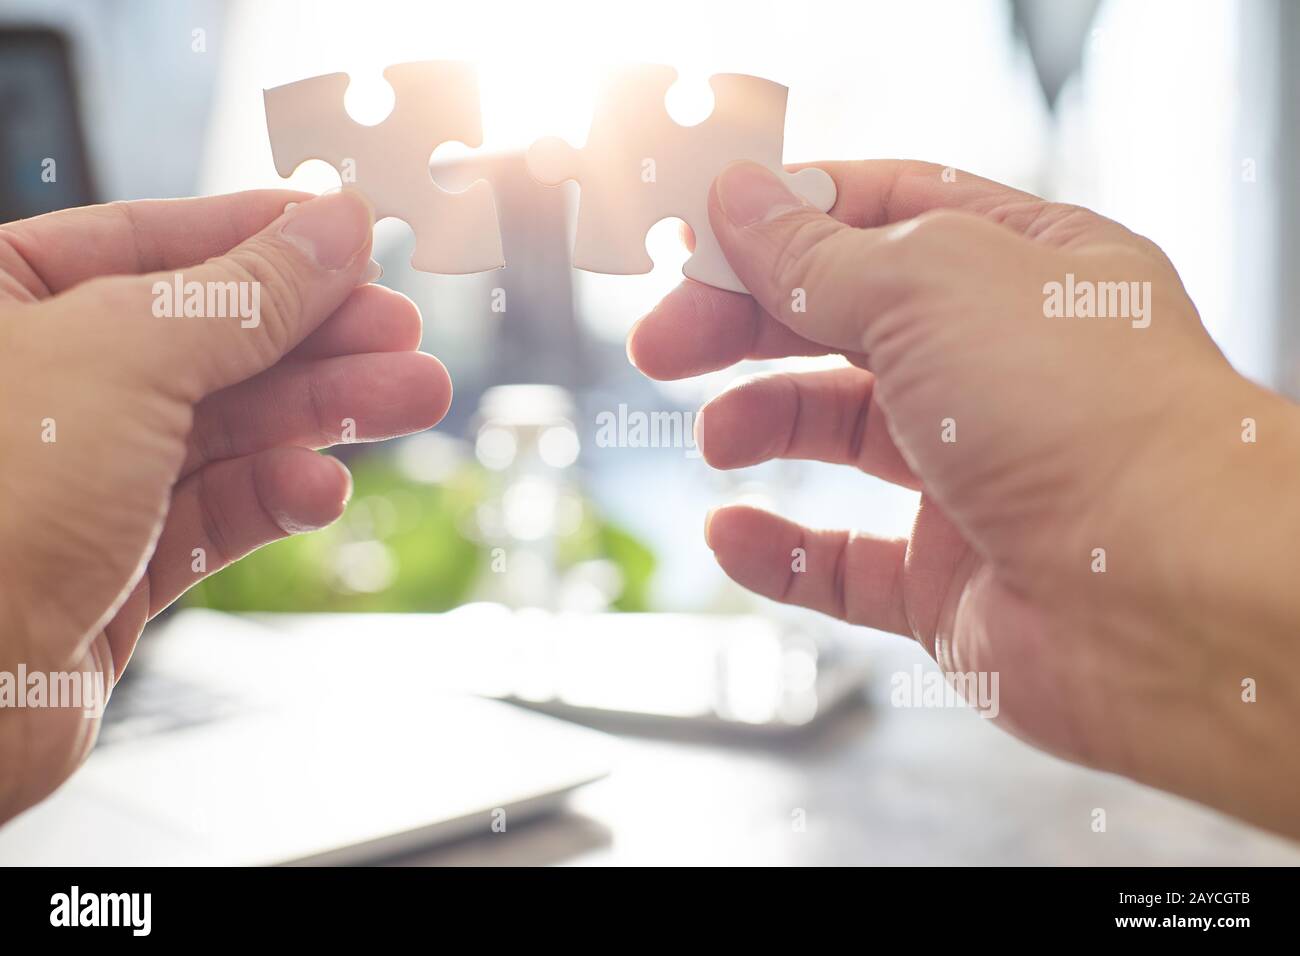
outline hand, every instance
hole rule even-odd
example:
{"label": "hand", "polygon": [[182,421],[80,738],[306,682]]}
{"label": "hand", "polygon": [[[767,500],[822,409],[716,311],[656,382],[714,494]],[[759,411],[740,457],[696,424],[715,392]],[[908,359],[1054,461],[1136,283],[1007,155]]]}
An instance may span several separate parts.
{"label": "hand", "polygon": [[[197,581],[269,541],[329,524],[340,515],[350,491],[350,477],[338,460],[310,451],[338,442],[350,418],[358,440],[374,440],[430,427],[441,419],[450,401],[451,383],[438,360],[416,351],[421,335],[419,312],[408,299],[380,287],[360,284],[368,266],[372,217],[365,202],[346,192],[315,198],[291,192],[268,191],[192,200],[120,203],[57,213],[0,227],[0,382],[4,382],[0,437],[0,673],[86,672],[111,682],[122,673],[144,624]],[[42,798],[77,767],[94,743],[98,722],[76,709],[0,709],[0,822]],[[166,302],[179,272],[183,282],[224,293],[247,308],[230,318],[184,316],[184,302]],[[220,312],[221,303],[204,295],[204,311]]]}
{"label": "hand", "polygon": [[[942,168],[916,162],[827,163],[840,195],[830,217],[803,206],[776,178],[752,163],[728,167],[709,197],[712,228],[752,298],[685,282],[634,328],[628,345],[633,364],[655,379],[695,375],[743,360],[840,352],[846,366],[807,374],[770,374],[744,380],[706,405],[697,423],[703,457],[716,468],[738,468],[774,458],[802,458],[849,465],[923,493],[910,540],[805,528],[751,507],[722,507],[706,520],[706,541],[729,576],[760,594],[917,639],[948,673],[997,672],[1001,725],[1051,752],[1184,794],[1270,826],[1300,834],[1300,750],[1292,741],[1300,710],[1296,539],[1300,506],[1280,481],[1300,464],[1300,427],[1294,407],[1237,376],[1214,347],[1170,262],[1153,243],[1087,210],[1043,200],[963,173],[946,182]],[[1048,317],[1050,283],[1133,283],[1150,293],[1116,318]],[[1258,681],[1258,701],[1243,702],[1244,680]],[[806,571],[792,570],[795,548],[806,551]],[[1258,442],[1246,441],[1248,418],[1256,424]]]}

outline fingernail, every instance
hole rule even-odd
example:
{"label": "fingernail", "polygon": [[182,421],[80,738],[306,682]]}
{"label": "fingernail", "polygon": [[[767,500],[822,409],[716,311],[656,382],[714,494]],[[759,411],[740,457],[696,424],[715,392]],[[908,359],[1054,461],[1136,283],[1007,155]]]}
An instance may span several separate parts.
{"label": "fingernail", "polygon": [[753,162],[736,162],[726,167],[716,179],[717,196],[723,212],[727,219],[736,226],[745,227],[770,219],[805,205],[779,178],[766,168]]}
{"label": "fingernail", "polygon": [[369,262],[366,270],[359,281],[359,285],[369,284],[377,281],[383,277],[384,271],[382,267],[377,261],[372,258]]}
{"label": "fingernail", "polygon": [[625,349],[628,362],[635,368],[637,364],[633,353],[632,344],[637,328],[644,319],[637,320],[629,331],[627,336]]}
{"label": "fingernail", "polygon": [[702,416],[703,408],[696,414],[693,425],[693,440],[696,451],[703,455],[702,430]]}
{"label": "fingernail", "polygon": [[710,540],[710,529],[712,521],[717,510],[716,508],[711,508],[706,514],[704,530],[704,535],[707,546],[713,551],[713,546]]}
{"label": "fingernail", "polygon": [[344,191],[314,198],[295,207],[288,213],[288,220],[281,230],[284,238],[301,251],[321,269],[333,271],[347,265],[364,246],[370,234],[373,222],[370,207],[360,195],[352,191]]}
{"label": "fingernail", "polygon": [[342,473],[346,483],[346,487],[342,502],[344,506],[351,500],[354,489],[353,479],[350,470],[339,460],[328,455]]}

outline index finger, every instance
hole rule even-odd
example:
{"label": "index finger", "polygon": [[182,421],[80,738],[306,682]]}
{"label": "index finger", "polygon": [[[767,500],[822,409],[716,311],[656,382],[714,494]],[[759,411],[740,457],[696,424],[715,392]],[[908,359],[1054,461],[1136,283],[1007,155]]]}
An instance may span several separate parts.
{"label": "index finger", "polygon": [[957,209],[992,218],[1021,232],[1028,222],[1019,212],[1040,207],[1045,202],[1040,197],[955,168],[918,160],[878,159],[789,165],[790,172],[813,165],[831,174],[837,188],[837,200],[829,215],[848,225],[860,228],[878,227],[907,220],[936,209]]}
{"label": "index finger", "polygon": [[[752,297],[713,288],[689,279],[675,289],[631,329],[628,344],[628,356],[642,372],[654,379],[678,379],[721,369],[743,360],[831,354],[839,351],[798,334],[763,310]],[[914,160],[863,160],[789,165],[790,172],[812,164],[830,173],[837,187],[837,202],[828,215],[854,228],[874,228],[905,220],[938,208],[960,209],[990,218],[1021,232],[1031,227],[1044,201],[1035,196],[950,167]],[[866,361],[860,352],[845,354],[856,365]]]}
{"label": "index finger", "polygon": [[11,249],[16,261],[5,263],[34,297],[45,298],[97,276],[146,273],[194,265],[226,252],[273,221],[289,202],[304,202],[310,194],[289,190],[256,190],[211,197],[117,202],[54,212],[0,226],[0,255]]}

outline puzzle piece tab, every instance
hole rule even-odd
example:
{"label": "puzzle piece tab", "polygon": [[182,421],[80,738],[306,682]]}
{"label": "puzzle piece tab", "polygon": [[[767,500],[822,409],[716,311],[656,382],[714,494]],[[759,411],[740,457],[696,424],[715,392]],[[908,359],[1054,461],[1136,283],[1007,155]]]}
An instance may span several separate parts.
{"label": "puzzle piece tab", "polygon": [[321,159],[338,169],[346,188],[358,190],[372,204],[377,219],[393,216],[406,222],[417,237],[411,263],[419,271],[447,274],[462,274],[492,270],[505,265],[492,187],[480,179],[462,192],[445,191],[432,180],[428,166],[433,150],[446,141],[458,141],[475,148],[482,140],[477,79],[470,64],[443,61],[401,63],[387,68],[383,75],[395,93],[395,105],[387,119],[372,127],[352,121],[344,107],[344,96],[351,80],[340,72],[311,78],[263,91],[267,122],[277,172],[285,178],[308,159]]}
{"label": "puzzle piece tab", "polygon": [[810,168],[791,174],[784,171],[782,160],[787,88],[765,79],[739,74],[718,74],[710,79],[716,105],[708,119],[692,127],[679,126],[666,111],[665,98],[678,73],[668,66],[644,65],[618,70],[601,89],[586,145],[579,150],[556,138],[539,139],[527,153],[532,176],[548,186],[577,179],[581,192],[573,262],[578,269],[611,274],[644,274],[654,265],[645,250],[645,234],[657,221],[677,216],[692,227],[697,244],[682,270],[689,277],[725,290],[746,291],[725,259],[708,223],[707,202],[710,184],[727,164],[739,160],[757,161],[779,175],[794,192],[821,211],[829,210],[837,197],[834,182],[824,170]]}

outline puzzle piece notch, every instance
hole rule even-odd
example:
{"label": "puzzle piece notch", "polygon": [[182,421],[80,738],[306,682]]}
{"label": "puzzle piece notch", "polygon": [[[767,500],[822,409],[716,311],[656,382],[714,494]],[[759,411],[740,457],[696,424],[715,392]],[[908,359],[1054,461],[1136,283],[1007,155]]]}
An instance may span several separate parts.
{"label": "puzzle piece notch", "polygon": [[264,91],[267,122],[277,172],[285,178],[309,158],[323,160],[340,172],[345,188],[358,190],[374,208],[376,218],[394,217],[407,222],[417,239],[410,264],[417,270],[445,274],[463,274],[493,270],[505,265],[492,186],[480,179],[461,192],[446,191],[431,178],[428,162],[434,150],[444,142],[458,141],[475,148],[482,142],[477,81],[472,65],[448,61],[424,61],[388,66],[383,75],[395,94],[394,108],[384,120],[373,126],[360,125],[347,114],[343,101],[351,81],[346,73],[325,74]]}
{"label": "puzzle piece notch", "polygon": [[545,137],[533,143],[527,154],[526,161],[530,174],[539,182],[548,186],[556,186],[575,178],[577,170],[581,169],[581,152],[559,137]]}
{"label": "puzzle piece notch", "polygon": [[710,79],[715,101],[711,115],[700,123],[686,128],[676,123],[666,111],[666,95],[678,77],[673,67],[648,65],[616,71],[601,88],[586,145],[581,150],[553,137],[537,141],[528,152],[529,171],[542,183],[553,186],[570,179],[580,182],[581,194],[573,262],[579,269],[610,274],[644,274],[654,266],[645,249],[645,235],[656,222],[672,216],[684,220],[696,234],[696,248],[682,269],[688,277],[731,291],[746,291],[723,256],[708,222],[707,200],[710,184],[728,163],[742,159],[761,163],[780,176],[789,188],[815,208],[826,212],[835,202],[834,180],[821,169],[809,168],[793,174],[784,171],[782,160],[787,89],[778,83],[742,74],[717,74]]}

